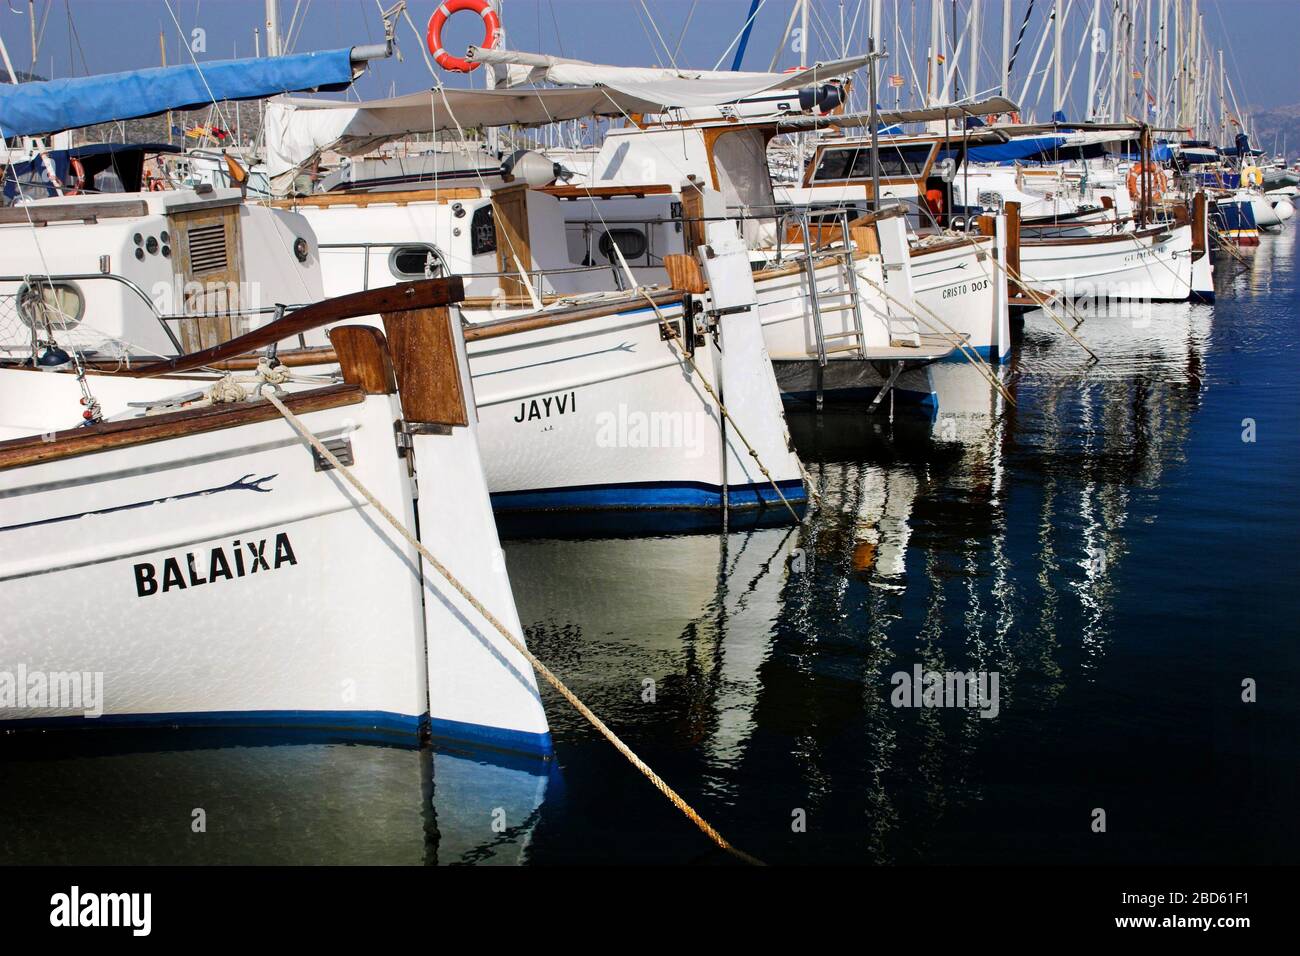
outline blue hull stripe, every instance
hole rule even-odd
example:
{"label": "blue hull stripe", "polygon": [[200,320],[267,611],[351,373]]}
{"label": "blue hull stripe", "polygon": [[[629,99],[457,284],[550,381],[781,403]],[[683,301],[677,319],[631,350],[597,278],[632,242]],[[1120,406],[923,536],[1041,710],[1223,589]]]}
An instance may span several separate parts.
{"label": "blue hull stripe", "polygon": [[[720,509],[722,505],[722,488],[707,483],[685,482],[640,482],[610,485],[592,485],[496,493],[491,495],[492,507],[498,511],[533,510],[677,508]],[[728,500],[731,507],[756,507],[762,504],[779,504],[780,500],[770,483],[728,487]],[[806,502],[806,492],[800,479],[777,482],[782,494],[793,504]]]}
{"label": "blue hull stripe", "polygon": [[287,729],[309,731],[329,731],[360,740],[399,737],[409,737],[417,741],[426,728],[434,738],[442,741],[548,758],[554,752],[549,732],[539,734],[442,719],[432,720],[426,715],[414,716],[382,711],[268,711],[173,712],[152,714],[106,715],[93,719],[77,715],[27,718],[0,721],[0,730],[29,729],[121,730],[125,728],[146,729],[150,728]]}
{"label": "blue hull stripe", "polygon": [[[976,347],[968,346],[967,350],[975,353],[980,357],[996,364],[1000,364],[1008,362],[1010,358],[1009,350],[1000,353],[996,347],[990,345]],[[961,350],[957,350],[938,361],[942,363],[969,362],[968,356]]]}
{"label": "blue hull stripe", "polygon": [[[826,404],[868,402],[876,396],[881,389],[877,386],[848,388],[828,388],[823,393],[823,398]],[[897,402],[902,405],[931,408],[936,406],[938,399],[934,392],[922,392],[895,387],[891,393]],[[800,406],[815,403],[817,394],[814,390],[782,392],[783,402],[788,405]]]}
{"label": "blue hull stripe", "polygon": [[442,719],[430,719],[429,726],[431,735],[434,739],[548,758],[554,754],[550,732],[534,733]]}
{"label": "blue hull stripe", "polygon": [[66,728],[181,727],[189,728],[218,727],[336,729],[418,736],[427,718],[382,711],[339,711],[268,710],[252,711],[171,712],[142,714],[106,714],[95,719],[77,715],[25,718],[0,721],[0,729],[35,728]]}

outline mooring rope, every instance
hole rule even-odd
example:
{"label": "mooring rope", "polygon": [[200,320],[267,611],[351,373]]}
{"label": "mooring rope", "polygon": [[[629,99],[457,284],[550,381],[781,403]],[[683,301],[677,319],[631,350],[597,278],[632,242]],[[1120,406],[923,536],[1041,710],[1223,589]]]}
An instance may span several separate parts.
{"label": "mooring rope", "polygon": [[[1010,276],[1038,305],[1051,318],[1096,362],[1100,363],[1100,359],[1065,323],[1050,307],[1045,299],[1029,286],[1018,270],[1014,269],[991,255],[987,257],[993,262],[995,266],[1003,270],[1005,275]],[[979,251],[979,245],[971,237],[962,237],[973,247]],[[981,267],[992,282],[992,277],[983,266],[983,260],[976,259],[981,263]],[[1071,308],[1064,297],[1061,301],[1066,308]],[[1083,318],[1079,318],[1075,328],[1082,324]]]}
{"label": "mooring rope", "polygon": [[[650,304],[658,317],[661,326],[669,336],[669,340],[676,346],[682,359],[688,364],[709,396],[732,427],[736,435],[742,442],[760,470],[797,523],[801,520],[794,508],[782,492],[778,484],[723,402],[686,349],[675,326],[666,318],[649,292],[643,286],[636,287]],[[809,496],[816,505],[820,505],[820,497],[801,461],[796,454],[795,459]],[[684,325],[691,318],[683,314]]]}
{"label": "mooring rope", "polygon": [[535,670],[585,718],[684,815],[718,847],[749,865],[764,865],[761,861],[730,843],[637,755],[579,698],[517,638],[417,539],[311,431],[274,393],[273,387],[262,387],[260,392],[305,441],[347,481],[447,582],[456,591],[516,650],[533,666]]}
{"label": "mooring rope", "polygon": [[914,302],[918,307],[925,310],[942,328],[918,315],[910,306],[894,297],[882,286],[866,276],[858,274],[859,278],[881,294],[887,301],[893,303],[918,321],[928,326],[961,352],[1002,395],[1013,407],[1016,403],[1004,384],[998,379],[985,359],[968,346],[961,335],[949,324],[921,302]]}

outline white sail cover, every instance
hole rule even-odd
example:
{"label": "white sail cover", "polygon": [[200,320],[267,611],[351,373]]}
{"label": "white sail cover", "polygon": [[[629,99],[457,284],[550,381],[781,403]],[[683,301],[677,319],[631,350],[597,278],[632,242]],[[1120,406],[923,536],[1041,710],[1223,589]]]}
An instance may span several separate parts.
{"label": "white sail cover", "polygon": [[797,89],[850,73],[870,61],[867,56],[835,61],[788,73],[742,73],[609,67],[530,54],[478,50],[481,56],[548,62],[518,64],[531,73],[540,69],[549,83],[579,81],[581,85],[558,88],[511,88],[490,90],[438,89],[382,100],[359,102],[282,97],[269,100],[265,123],[266,164],[274,186],[284,186],[293,173],[311,163],[322,151],[333,150],[350,156],[365,153],[395,138],[444,130],[514,125],[531,126],[589,116],[619,116],[635,113],[660,113],[679,108],[718,106],[771,90]]}
{"label": "white sail cover", "polygon": [[563,86],[604,87],[646,100],[659,101],[664,107],[689,108],[708,107],[732,102],[769,91],[804,88],[851,74],[871,61],[868,55],[821,63],[788,73],[769,73],[633,67],[617,67],[546,55],[471,46],[466,54],[469,61],[505,66],[507,85],[550,83]]}
{"label": "white sail cover", "polygon": [[330,149],[346,155],[358,155],[405,136],[455,129],[516,125],[536,125],[588,116],[616,116],[648,109],[646,102],[604,90],[586,89],[510,90],[456,90],[443,88],[381,100],[360,102],[284,97],[269,99],[265,119],[266,166],[272,180],[281,179],[312,163],[320,153]]}

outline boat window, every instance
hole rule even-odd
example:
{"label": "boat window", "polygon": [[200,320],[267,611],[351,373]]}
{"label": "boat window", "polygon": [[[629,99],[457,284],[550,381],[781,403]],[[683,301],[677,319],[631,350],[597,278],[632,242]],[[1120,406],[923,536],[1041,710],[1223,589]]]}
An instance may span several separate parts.
{"label": "boat window", "polygon": [[759,129],[726,132],[717,137],[713,147],[713,161],[719,190],[729,211],[742,215],[741,229],[744,239],[753,247],[764,243],[765,223],[754,218],[775,216],[775,202],[766,152],[767,139]]}
{"label": "boat window", "polygon": [[419,279],[435,277],[445,273],[445,261],[440,251],[435,247],[428,244],[416,243],[396,246],[389,255],[389,271],[398,279]]}
{"label": "boat window", "polygon": [[[869,144],[824,150],[814,175],[814,182],[871,178],[871,153]],[[879,174],[882,178],[899,177],[918,177],[923,173],[933,148],[932,144],[922,144],[903,146],[881,144],[879,148]]]}
{"label": "boat window", "polygon": [[491,204],[484,204],[474,211],[471,221],[471,254],[476,255],[497,252],[497,239],[493,211]]}
{"label": "boat window", "polygon": [[640,230],[629,228],[615,228],[603,233],[599,241],[599,250],[606,260],[612,262],[616,261],[614,246],[616,244],[626,260],[630,263],[645,256],[648,246],[647,237]]}

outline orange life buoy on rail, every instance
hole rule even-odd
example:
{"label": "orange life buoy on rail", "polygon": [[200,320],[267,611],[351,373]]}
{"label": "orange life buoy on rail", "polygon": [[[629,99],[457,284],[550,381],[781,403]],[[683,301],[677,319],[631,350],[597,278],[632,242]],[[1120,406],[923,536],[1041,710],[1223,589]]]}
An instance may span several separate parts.
{"label": "orange life buoy on rail", "polygon": [[[1164,172],[1157,164],[1152,164],[1146,168],[1152,203],[1161,201],[1163,191],[1167,188],[1167,180]],[[1134,201],[1140,201],[1142,187],[1141,178],[1144,168],[1143,163],[1137,163],[1131,169],[1127,179],[1127,185],[1130,198]]]}
{"label": "orange life buoy on rail", "polygon": [[70,196],[81,194],[87,187],[87,177],[83,164],[79,158],[73,157],[70,161],[70,165],[73,181],[72,188],[65,190],[65,194]]}
{"label": "orange life buoy on rail", "polygon": [[436,62],[445,70],[466,73],[472,72],[481,65],[451,55],[443,48],[441,36],[444,25],[451,15],[462,10],[471,10],[479,14],[484,22],[485,36],[481,46],[486,49],[494,49],[500,36],[501,26],[498,14],[488,0],[444,0],[429,20],[427,35],[427,45]]}

